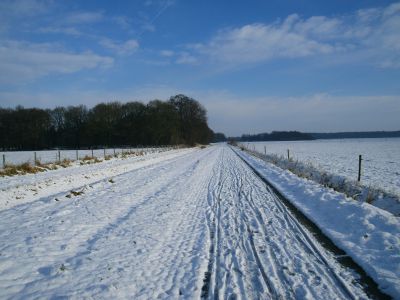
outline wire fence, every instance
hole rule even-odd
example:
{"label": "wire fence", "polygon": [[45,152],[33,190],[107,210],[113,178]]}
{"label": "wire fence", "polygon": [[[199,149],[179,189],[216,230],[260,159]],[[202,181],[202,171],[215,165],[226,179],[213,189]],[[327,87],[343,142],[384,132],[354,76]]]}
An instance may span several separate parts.
{"label": "wire fence", "polygon": [[319,170],[320,174],[327,173],[343,177],[360,182],[365,185],[384,189],[400,195],[400,139],[350,139],[348,140],[329,140],[282,142],[247,142],[241,143],[241,146],[249,150],[271,158],[275,161],[279,159],[281,164],[292,168],[297,166],[302,165],[302,169],[309,173],[307,169],[312,170]]}
{"label": "wire fence", "polygon": [[11,165],[20,165],[26,163],[31,164],[29,165],[56,163],[64,160],[77,161],[86,158],[98,159],[126,154],[130,153],[131,154],[140,153],[144,155],[154,153],[167,151],[176,148],[172,146],[162,146],[158,147],[136,147],[114,148],[92,149],[61,150],[61,149],[37,151],[10,151],[0,152],[1,164],[1,169]]}

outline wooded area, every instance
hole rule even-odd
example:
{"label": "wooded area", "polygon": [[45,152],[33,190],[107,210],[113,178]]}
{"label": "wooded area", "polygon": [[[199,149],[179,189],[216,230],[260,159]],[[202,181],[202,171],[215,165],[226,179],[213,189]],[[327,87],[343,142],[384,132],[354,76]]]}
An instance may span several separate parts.
{"label": "wooded area", "polygon": [[171,145],[182,144],[193,145],[197,143],[209,143],[213,137],[213,131],[208,127],[206,109],[197,101],[184,95],[176,95],[165,101],[155,100],[145,104],[141,102],[129,102],[123,104],[119,102],[101,103],[90,109],[83,105],[63,107],[57,107],[53,109],[25,108],[18,106],[14,109],[0,108],[0,149],[5,150],[23,150],[61,148],[78,149],[95,147],[108,147],[128,145],[132,146],[141,145]]}
{"label": "wooded area", "polygon": [[247,134],[245,134],[240,137],[236,137],[230,138],[231,140],[240,141],[285,141],[308,140],[313,140],[314,138],[309,134],[296,131],[273,131],[270,133],[262,133],[253,135]]}

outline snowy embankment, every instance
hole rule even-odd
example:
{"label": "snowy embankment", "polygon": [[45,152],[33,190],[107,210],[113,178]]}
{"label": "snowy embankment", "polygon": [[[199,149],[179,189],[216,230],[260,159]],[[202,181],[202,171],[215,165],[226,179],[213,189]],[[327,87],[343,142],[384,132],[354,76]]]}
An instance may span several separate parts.
{"label": "snowy embankment", "polygon": [[360,203],[339,193],[306,179],[300,178],[289,171],[285,171],[273,165],[236,148],[236,152],[252,166],[269,182],[311,220],[340,248],[353,258],[378,284],[381,290],[395,298],[400,299],[400,219],[385,211],[366,203]]}
{"label": "snowy embankment", "polygon": [[11,208],[17,205],[41,199],[44,201],[45,197],[52,195],[61,194],[73,190],[79,191],[89,185],[127,172],[153,164],[177,157],[187,153],[193,152],[196,149],[181,149],[179,150],[172,150],[162,153],[154,153],[143,156],[137,156],[121,158],[113,158],[109,160],[94,164],[82,165],[78,162],[74,162],[72,166],[65,169],[62,168],[41,173],[1,178],[0,183],[0,211],[4,209]]}
{"label": "snowy embankment", "polygon": [[[324,186],[333,189],[338,192],[343,193],[347,196],[361,202],[366,202],[391,213],[396,216],[400,217],[400,194],[379,188],[374,185],[367,185],[363,182],[358,182],[351,179],[347,176],[338,175],[333,172],[328,172],[316,166],[309,162],[305,163],[296,159],[290,158],[290,159],[274,154],[263,154],[255,150],[252,150],[242,144],[239,146],[253,155],[260,158],[265,161],[273,164],[284,170],[288,170],[300,177],[306,178]],[[379,172],[377,176],[374,180],[377,182],[384,182],[388,179]],[[381,179],[379,181],[379,174]]]}
{"label": "snowy embankment", "polygon": [[[218,152],[193,148],[155,154],[142,159],[130,158],[123,161],[106,162],[86,167],[70,168],[36,175],[36,179],[26,176],[10,179],[24,181],[24,186],[48,180],[55,182],[58,187],[43,186],[48,196],[30,195],[25,199],[25,203],[0,211],[0,299],[53,299],[57,298],[88,299],[147,299],[184,297],[189,294],[198,299],[206,261],[206,221],[204,217],[207,204],[207,189],[211,174]],[[90,177],[84,186],[85,174]],[[75,185],[74,190],[74,194],[70,190]],[[7,185],[2,178],[1,183]]]}
{"label": "snowy embankment", "polygon": [[359,156],[362,155],[361,182],[365,187],[369,187],[373,189],[383,190],[391,194],[400,195],[400,138],[363,138],[361,139],[346,139],[324,140],[300,141],[281,141],[259,142],[242,143],[247,148],[268,155],[287,158],[287,150],[289,150],[291,160],[307,166],[312,165],[321,172],[332,174],[345,178],[349,181],[357,181]]}

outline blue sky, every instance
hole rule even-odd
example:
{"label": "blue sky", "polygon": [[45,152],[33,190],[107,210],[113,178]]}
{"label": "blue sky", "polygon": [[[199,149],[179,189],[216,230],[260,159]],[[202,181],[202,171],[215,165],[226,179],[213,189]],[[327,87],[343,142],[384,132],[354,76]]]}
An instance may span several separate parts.
{"label": "blue sky", "polygon": [[1,0],[0,5],[0,107],[13,107],[17,105],[51,108],[60,105],[85,104],[90,107],[100,102],[166,99],[177,93],[183,93],[200,101],[207,108],[211,129],[230,135],[265,132],[274,130],[329,131],[400,130],[400,2],[386,1],[350,1],[346,0],[326,1],[260,0],[238,1],[151,0],[135,1],[61,1],[39,0]]}

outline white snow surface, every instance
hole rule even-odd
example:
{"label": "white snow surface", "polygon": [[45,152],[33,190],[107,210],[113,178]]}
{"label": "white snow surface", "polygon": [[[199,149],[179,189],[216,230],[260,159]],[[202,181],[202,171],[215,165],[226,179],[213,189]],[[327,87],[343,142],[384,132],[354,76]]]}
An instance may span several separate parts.
{"label": "white snow surface", "polygon": [[367,203],[361,203],[306,179],[300,178],[288,171],[283,170],[243,151],[237,150],[239,154],[301,211],[311,220],[340,248],[353,258],[379,285],[381,290],[395,298],[400,300],[400,220],[391,214]]}
{"label": "white snow surface", "polygon": [[352,180],[357,180],[358,172],[358,156],[361,154],[363,158],[361,182],[367,186],[383,189],[396,194],[400,196],[400,138],[365,138],[363,139],[339,139],[307,141],[284,141],[244,143],[245,145],[249,145],[250,150],[254,146],[257,151],[261,153],[274,154],[281,155],[287,158],[287,149],[290,149],[290,156],[295,159],[306,163],[309,162],[317,167],[330,173],[346,177]]}
{"label": "white snow surface", "polygon": [[[275,195],[228,146],[220,145],[199,149],[184,149],[126,159],[115,159],[98,164],[74,167],[32,175],[26,175],[0,179],[0,299],[49,299],[60,298],[83,299],[191,299],[199,297],[229,299],[330,299],[369,298],[357,283],[356,275],[339,265],[306,230],[301,228],[280,202]],[[382,289],[396,298],[400,298],[398,277],[400,264],[399,221],[384,211],[364,204],[353,203],[341,195],[306,182],[246,154],[240,154],[264,174],[310,217],[342,248],[357,260],[380,285]]]}
{"label": "white snow surface", "polygon": [[154,153],[143,156],[123,158],[116,158],[100,163],[84,165],[80,165],[79,162],[74,162],[73,166],[66,168],[21,176],[7,177],[0,178],[0,210],[18,205],[27,202],[31,202],[51,195],[55,197],[60,193],[64,193],[75,189],[79,190],[99,181],[127,172],[152,164],[182,155],[184,153],[193,151],[193,149],[187,149],[183,150],[175,150],[164,153]]}

